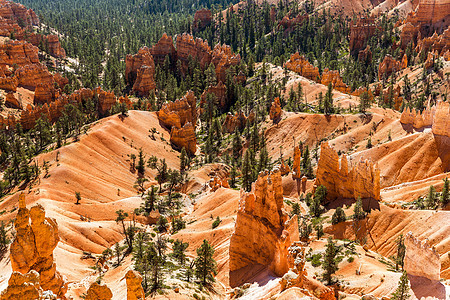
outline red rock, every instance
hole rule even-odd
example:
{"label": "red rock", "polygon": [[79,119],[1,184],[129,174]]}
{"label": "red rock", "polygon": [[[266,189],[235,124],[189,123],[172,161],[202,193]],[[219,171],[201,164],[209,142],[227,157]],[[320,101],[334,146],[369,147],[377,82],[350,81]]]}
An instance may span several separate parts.
{"label": "red rock", "polygon": [[209,65],[211,61],[212,57],[212,52],[207,42],[199,38],[194,38],[189,34],[184,33],[177,36],[176,42],[177,50],[177,58],[181,61],[182,67],[182,71],[184,74],[187,70],[189,59],[190,55],[193,59],[197,59],[202,69],[206,69]]}
{"label": "red rock", "polygon": [[404,50],[411,42],[415,43],[420,29],[409,22],[402,26],[400,37],[401,41],[401,46]]}
{"label": "red rock", "polygon": [[408,232],[405,237],[405,241],[406,251],[404,259],[404,269],[408,275],[413,276],[425,278],[432,281],[440,281],[440,273],[441,265],[439,253],[434,248],[431,248],[427,241],[422,241],[417,239],[413,236],[412,232]]}
{"label": "red rock", "polygon": [[229,263],[230,273],[230,284],[232,287],[239,286],[253,275],[246,266],[250,268],[256,265],[261,265],[266,267],[272,272],[278,276],[282,276],[289,270],[288,253],[288,249],[292,241],[299,240],[297,217],[290,219],[283,209],[283,189],[282,185],[281,174],[279,170],[276,170],[271,173],[265,172],[260,173],[258,179],[253,183],[251,192],[245,192],[241,190],[241,197],[235,225],[235,230],[231,237],[229,251],[230,259]]}
{"label": "red rock", "polygon": [[396,60],[390,55],[386,55],[383,60],[381,64],[379,66],[378,76],[379,80],[383,80],[383,78],[387,80],[389,76],[393,73],[400,71],[401,67],[401,63]]}
{"label": "red rock", "polygon": [[321,151],[317,169],[317,173],[315,182],[315,186],[324,185],[327,189],[327,201],[331,202],[338,198],[351,199],[356,199],[360,197],[363,199],[368,198],[380,201],[380,171],[376,163],[375,166],[371,161],[361,160],[355,164],[349,163],[347,156],[344,153],[339,160],[339,155],[328,145],[328,141],[321,144]]}
{"label": "red rock", "polygon": [[197,119],[196,104],[196,97],[192,91],[188,91],[184,97],[173,102],[169,102],[163,105],[161,109],[157,112],[158,118],[161,124],[166,127],[170,129],[173,127],[177,127],[179,129],[187,123],[196,124]]}
{"label": "red rock", "polygon": [[126,60],[125,80],[128,85],[133,87],[133,91],[134,91],[143,96],[148,96],[149,92],[155,89],[156,85],[154,81],[155,64],[152,56],[148,47],[142,47],[136,55],[127,55]]}
{"label": "red rock", "polygon": [[7,288],[3,291],[0,296],[0,300],[31,300],[42,299],[43,291],[39,284],[40,279],[40,275],[36,271],[32,270],[24,275],[19,272],[12,272],[10,279],[9,279]]}
{"label": "red rock", "polygon": [[176,61],[176,51],[174,46],[173,43],[172,37],[167,35],[165,32],[162,37],[160,39],[157,44],[156,44],[150,49],[150,53],[151,53],[156,64],[163,64],[166,57],[168,55],[172,64]]}
{"label": "red rock", "polygon": [[175,127],[176,126],[172,127],[170,134],[170,142],[176,146],[180,151],[183,147],[190,156],[195,155],[196,149],[197,139],[196,141],[195,126],[188,122],[182,126],[184,127],[179,128]]}
{"label": "red rock", "polygon": [[273,123],[277,124],[281,119],[282,110],[281,108],[280,101],[279,97],[276,97],[272,103],[271,107],[269,112],[270,118],[273,122]]}
{"label": "red rock", "polygon": [[196,11],[194,17],[193,26],[192,24],[193,31],[198,31],[202,30],[209,25],[210,25],[213,19],[211,11],[208,9],[203,9]]}
{"label": "red rock", "polygon": [[64,88],[69,82],[69,80],[65,77],[64,77],[59,73],[55,73],[53,76],[53,77],[55,81],[58,85],[60,89],[64,89]]}
{"label": "red rock", "polygon": [[64,58],[66,57],[66,53],[64,49],[61,46],[59,39],[57,35],[48,35],[45,40],[45,41],[48,45],[49,54],[55,57]]}
{"label": "red rock", "polygon": [[52,84],[44,83],[39,83],[36,87],[34,97],[34,103],[35,105],[40,104],[49,103],[55,100],[59,97],[59,91],[55,88],[55,84],[51,83]]}
{"label": "red rock", "polygon": [[216,76],[218,81],[226,82],[226,70],[230,67],[239,65],[241,58],[239,54],[234,54],[229,46],[225,45],[221,45],[217,44],[214,48],[212,55],[212,61],[216,68]]}
{"label": "red rock", "polygon": [[39,84],[47,85],[48,86],[53,85],[54,81],[53,77],[48,70],[47,67],[41,64],[30,64],[19,68],[15,71],[15,75],[18,79],[18,85],[34,90]]}
{"label": "red rock", "polygon": [[99,86],[95,91],[95,93],[98,97],[99,105],[98,110],[99,108],[99,114],[101,115],[105,115],[112,107],[116,102],[116,98],[113,92],[109,92],[103,91]]}
{"label": "red rock", "polygon": [[232,133],[238,128],[239,130],[243,130],[247,123],[248,122],[253,123],[255,119],[255,114],[253,110],[249,113],[249,114],[248,118],[242,111],[238,112],[236,112],[234,116],[230,113],[227,114],[224,122],[222,126],[227,133]]}
{"label": "red rock", "polygon": [[372,61],[372,53],[370,49],[370,46],[367,46],[364,50],[360,50],[358,56],[358,60],[361,62],[367,62],[369,65]]}
{"label": "red rock", "polygon": [[279,21],[278,28],[284,27],[282,28],[287,32],[293,31],[297,25],[303,24],[303,22],[307,22],[309,18],[308,14],[303,14],[305,15],[299,14],[295,17],[291,19],[289,15],[288,13],[288,15],[284,16],[282,20],[280,22]]}
{"label": "red rock", "polygon": [[351,92],[351,88],[346,85],[342,80],[340,76],[339,71],[335,70],[330,70],[326,68],[323,72],[321,82],[322,85],[328,86],[330,82],[331,83],[334,89],[335,89],[343,93],[347,93],[347,94]]}
{"label": "red rock", "polygon": [[205,103],[206,103],[206,95],[210,93],[215,95],[216,99],[216,100],[219,104],[220,108],[222,108],[223,109],[227,107],[228,103],[227,102],[226,91],[226,87],[221,81],[215,86],[210,86],[209,88],[205,90],[201,96],[200,107],[203,108]]}
{"label": "red rock", "polygon": [[318,68],[310,64],[303,54],[301,57],[299,53],[295,53],[293,54],[292,54],[290,59],[285,63],[285,67],[290,70],[299,74],[304,77],[314,81],[317,81],[320,76]]}
{"label": "red rock", "polygon": [[367,18],[360,18],[355,22],[351,20],[350,27],[350,36],[349,47],[352,54],[357,54],[366,47],[368,41],[374,34],[376,30],[381,28],[375,23],[375,18],[371,17]]}
{"label": "red rock", "polygon": [[12,92],[10,92],[6,94],[5,101],[5,106],[12,108],[18,109],[22,109],[22,104],[17,100]]}
{"label": "red rock", "polygon": [[296,180],[300,180],[302,176],[301,169],[301,151],[299,147],[297,146],[294,147],[293,163],[292,174],[292,178]]}
{"label": "red rock", "polygon": [[413,25],[420,28],[420,32],[422,33],[422,36],[427,36],[432,34],[435,30],[439,31],[443,28],[449,27],[450,23],[449,13],[450,9],[450,2],[443,0],[419,0],[418,5],[414,11],[408,14],[405,23],[409,22]]}
{"label": "red rock", "polygon": [[18,81],[16,77],[14,76],[12,77],[0,77],[0,89],[5,89],[3,90],[11,91],[15,92],[17,89]]}
{"label": "red rock", "polygon": [[15,66],[20,67],[32,64],[39,64],[38,52],[38,48],[25,41],[21,41],[8,40],[4,44],[0,44],[0,68],[4,69],[8,66],[12,67]]}
{"label": "red rock", "polygon": [[408,106],[402,113],[400,118],[400,122],[405,125],[410,125],[416,129],[421,129],[425,127],[432,127],[432,131],[435,135],[439,135],[446,136],[450,137],[450,104],[445,102],[440,101],[435,105],[431,107],[428,102],[426,109],[421,112],[414,109],[412,111]]}

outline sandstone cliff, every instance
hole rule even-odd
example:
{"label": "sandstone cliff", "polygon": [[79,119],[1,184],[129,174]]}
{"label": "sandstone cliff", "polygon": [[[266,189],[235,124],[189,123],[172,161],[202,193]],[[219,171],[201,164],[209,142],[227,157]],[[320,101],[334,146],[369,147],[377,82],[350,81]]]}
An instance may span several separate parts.
{"label": "sandstone cliff", "polygon": [[276,97],[272,103],[269,113],[270,118],[276,125],[281,119],[281,117],[282,111],[279,97]]}
{"label": "sandstone cliff", "polygon": [[207,94],[214,94],[215,97],[217,102],[222,109],[226,108],[228,105],[226,94],[226,87],[221,81],[215,86],[211,86],[209,87],[202,93],[200,103],[200,107],[203,108],[206,102],[206,98]]}
{"label": "sandstone cliff", "polygon": [[375,23],[375,19],[372,17],[367,18],[360,18],[350,23],[350,39],[349,44],[350,50],[353,55],[357,54],[366,47],[368,41],[374,34],[376,30],[381,28]]}
{"label": "sandstone cliff", "polygon": [[439,102],[431,108],[428,102],[426,109],[421,112],[414,109],[406,108],[402,113],[400,118],[400,122],[405,125],[410,125],[416,129],[421,129],[425,127],[431,127],[434,134],[444,136],[450,137],[450,104],[445,102]]}
{"label": "sandstone cliff", "polygon": [[327,202],[331,202],[338,198],[345,198],[356,199],[360,197],[363,199],[369,198],[370,199],[380,200],[380,171],[377,165],[367,160],[361,160],[355,163],[350,162],[345,154],[340,158],[336,151],[329,146],[327,141],[321,144],[321,150],[317,170],[317,174],[315,182],[315,186],[324,185],[327,189]]}
{"label": "sandstone cliff", "polygon": [[93,282],[86,293],[86,297],[83,299],[88,300],[111,300],[113,295],[112,294],[111,290],[104,284],[101,285],[96,282]]}
{"label": "sandstone cliff", "polygon": [[11,266],[13,270],[25,274],[32,270],[37,271],[40,275],[39,283],[43,290],[50,290],[61,298],[65,299],[64,295],[67,289],[67,286],[65,281],[56,269],[53,256],[53,251],[59,242],[58,229],[58,225],[54,219],[46,217],[44,208],[38,204],[32,207],[30,210],[26,208],[24,195],[22,194],[19,199],[19,209],[15,223],[16,236],[10,248],[10,252]]}
{"label": "sandstone cliff", "polygon": [[399,71],[407,66],[407,61],[406,64],[396,60],[390,55],[386,55],[383,60],[380,64],[379,67],[378,76],[379,80],[383,80],[383,79],[387,80],[391,74],[395,73]]}
{"label": "sandstone cliff", "polygon": [[170,142],[176,146],[180,151],[183,147],[189,155],[195,155],[196,149],[197,139],[196,141],[195,127],[192,123],[188,122],[180,128],[173,126],[170,132]]}
{"label": "sandstone cliff", "polygon": [[279,170],[271,172],[262,172],[253,184],[250,192],[241,191],[241,195],[238,212],[236,219],[235,230],[230,239],[230,259],[229,263],[230,271],[230,285],[235,286],[239,285],[249,279],[253,274],[247,272],[248,267],[253,267],[257,265],[261,265],[266,267],[277,276],[282,276],[289,270],[288,255],[288,249],[293,241],[298,240],[298,225],[297,218],[290,219],[283,209],[283,189],[281,179],[281,174]]}
{"label": "sandstone cliff", "polygon": [[160,39],[157,44],[156,44],[150,49],[150,53],[151,53],[156,64],[163,64],[166,57],[167,55],[169,58],[171,63],[173,64],[176,60],[176,51],[173,42],[172,37],[167,35],[165,32]]}
{"label": "sandstone cliff", "polygon": [[404,269],[408,275],[423,277],[433,280],[439,281],[440,277],[440,270],[441,266],[439,254],[435,250],[430,247],[427,241],[423,242],[417,239],[413,236],[412,232],[408,232],[405,237],[406,254],[404,260]]}
{"label": "sandstone cliff", "polygon": [[198,60],[199,64],[202,69],[206,69],[209,65],[212,59],[212,52],[207,42],[199,38],[195,38],[189,34],[184,33],[177,36],[176,42],[177,56],[178,60],[180,60],[182,68],[181,72],[185,73],[187,70],[190,56],[194,59]]}
{"label": "sandstone cliff", "polygon": [[128,85],[132,87],[132,90],[142,96],[148,96],[149,92],[155,89],[156,85],[154,81],[155,64],[151,53],[149,47],[144,47],[139,49],[138,53],[134,55],[127,55],[125,60],[126,64],[125,76],[125,80]]}
{"label": "sandstone cliff", "polygon": [[229,112],[226,116],[224,123],[222,125],[223,129],[228,133],[232,133],[238,128],[239,130],[243,130],[248,122],[253,123],[255,119],[255,114],[253,110],[249,113],[249,114],[248,118],[242,111],[238,112],[237,111],[234,115]]}
{"label": "sandstone cliff", "polygon": [[342,80],[341,75],[340,77],[339,71],[335,70],[330,70],[326,68],[323,72],[322,75],[321,81],[320,83],[326,86],[327,86],[331,83],[333,88],[339,91],[347,94],[351,92],[351,88],[346,85]]}

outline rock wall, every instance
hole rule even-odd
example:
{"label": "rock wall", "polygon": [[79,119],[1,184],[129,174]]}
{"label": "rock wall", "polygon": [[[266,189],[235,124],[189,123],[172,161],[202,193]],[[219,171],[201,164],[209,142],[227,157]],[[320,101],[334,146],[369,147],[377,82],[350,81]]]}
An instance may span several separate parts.
{"label": "rock wall", "polygon": [[184,33],[177,36],[176,43],[177,53],[177,57],[181,62],[182,67],[182,71],[184,74],[187,70],[190,56],[194,59],[198,60],[199,64],[202,69],[206,69],[209,65],[212,59],[212,52],[207,42],[199,38],[195,38],[189,34]]}
{"label": "rock wall", "polygon": [[195,12],[194,16],[194,20],[192,25],[192,29],[194,32],[197,31],[203,30],[204,28],[208,26],[212,23],[213,17],[210,9],[202,9]]}
{"label": "rock wall", "polygon": [[126,274],[125,276],[127,288],[127,300],[145,300],[145,294],[141,284],[142,280],[142,278],[140,274],[139,273],[135,271],[129,270]]}
{"label": "rock wall", "polygon": [[354,164],[350,162],[345,154],[340,158],[336,151],[329,146],[328,142],[321,143],[321,151],[317,169],[317,173],[315,182],[315,186],[324,185],[327,189],[327,203],[339,198],[345,198],[356,199],[360,197],[363,199],[367,198],[380,200],[380,171],[377,165],[367,160],[361,160]]}
{"label": "rock wall", "polygon": [[216,98],[216,100],[218,104],[221,109],[224,109],[229,105],[227,101],[226,92],[226,87],[221,81],[215,86],[211,86],[209,87],[202,93],[200,103],[200,108],[203,109],[205,105],[206,101],[206,98],[207,94],[214,94]]}
{"label": "rock wall", "polygon": [[0,45],[0,67],[5,73],[7,68],[12,66],[22,67],[28,65],[35,64],[39,64],[38,48],[29,43],[24,41],[19,41],[9,40],[4,43]]}
{"label": "rock wall", "polygon": [[239,270],[250,266],[261,265],[266,267],[277,276],[282,276],[289,270],[288,255],[288,249],[293,241],[297,241],[299,238],[297,218],[289,219],[288,215],[283,209],[283,192],[281,174],[279,170],[271,172],[261,172],[257,180],[253,183],[251,191],[247,193],[241,190],[241,196],[235,224],[235,230],[231,237],[229,252],[230,258],[229,262],[230,272],[230,286],[237,286],[249,279],[247,273],[238,275]]}
{"label": "rock wall", "polygon": [[172,37],[167,35],[165,32],[157,43],[150,50],[150,51],[156,64],[163,64],[165,60],[166,56],[168,56],[172,64],[176,61],[176,51],[173,42]]}
{"label": "rock wall", "polygon": [[387,80],[390,75],[399,71],[407,67],[407,59],[405,55],[406,61],[403,58],[402,61],[398,61],[394,59],[391,55],[386,55],[383,60],[379,66],[378,75],[379,80],[380,80],[386,79]]}
{"label": "rock wall", "polygon": [[406,21],[419,28],[422,36],[427,36],[433,34],[436,30],[439,33],[450,25],[450,1],[446,0],[419,0],[418,5],[415,10],[408,15]]}
{"label": "rock wall", "polygon": [[155,65],[152,55],[148,47],[144,47],[139,49],[138,53],[134,55],[127,55],[125,60],[126,64],[125,76],[125,80],[128,85],[131,86],[133,91],[137,93],[141,96],[148,96],[151,90],[155,90],[156,86],[154,79]]}
{"label": "rock wall", "polygon": [[445,102],[439,102],[431,108],[429,102],[426,108],[421,112],[414,109],[406,108],[402,113],[400,118],[400,122],[405,125],[412,125],[413,128],[417,129],[421,129],[427,127],[431,127],[434,134],[444,136],[450,137],[450,104]]}
{"label": "rock wall", "polygon": [[368,41],[374,34],[377,29],[382,29],[375,22],[375,18],[371,17],[367,18],[360,18],[355,21],[351,21],[350,26],[349,46],[350,50],[353,55],[357,54],[366,47]]}
{"label": "rock wall", "polygon": [[16,236],[10,248],[10,257],[12,270],[25,274],[32,270],[37,271],[40,275],[39,283],[43,290],[50,290],[64,300],[64,296],[67,290],[67,285],[65,281],[56,269],[56,264],[54,263],[53,252],[59,241],[58,230],[58,226],[56,222],[53,218],[45,217],[45,211],[43,207],[38,204],[32,207],[30,210],[26,208],[25,201],[25,196],[22,194],[19,198],[19,210],[15,222]]}
{"label": "rock wall", "polygon": [[160,124],[170,129],[170,141],[178,148],[182,150],[183,146],[190,155],[194,155],[196,151],[196,141],[195,128],[197,120],[196,102],[197,101],[193,91],[188,91],[185,96],[173,102],[169,102],[163,105],[161,109],[157,113]]}
{"label": "rock wall", "polygon": [[214,48],[212,54],[212,61],[216,68],[216,76],[218,81],[226,82],[226,70],[231,67],[239,65],[241,59],[240,54],[236,54],[232,52],[231,47],[227,45],[221,45],[217,44]]}
{"label": "rock wall", "polygon": [[301,55],[298,53],[293,53],[290,58],[285,64],[286,68],[299,74],[302,76],[314,81],[317,81],[320,76],[318,68],[311,65],[305,57],[305,56]]}
{"label": "rock wall", "polygon": [[405,237],[406,254],[404,260],[404,269],[408,275],[423,277],[433,280],[439,281],[440,277],[440,269],[441,267],[439,254],[437,253],[435,249],[430,247],[427,241],[423,242],[417,239],[413,236],[412,232],[408,232]]}

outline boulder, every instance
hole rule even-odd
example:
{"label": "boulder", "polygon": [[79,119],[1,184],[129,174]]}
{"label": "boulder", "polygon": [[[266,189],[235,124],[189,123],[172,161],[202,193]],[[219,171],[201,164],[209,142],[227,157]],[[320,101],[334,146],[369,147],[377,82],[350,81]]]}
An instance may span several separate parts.
{"label": "boulder", "polygon": [[142,280],[142,279],[141,275],[137,272],[132,270],[129,270],[126,274],[125,276],[127,288],[127,300],[145,300],[145,294],[141,284]]}
{"label": "boulder", "polygon": [[260,173],[258,179],[252,184],[252,188],[250,192],[245,192],[241,190],[241,195],[236,220],[234,233],[231,236],[229,249],[230,257],[229,265],[230,269],[230,285],[233,287],[238,286],[250,278],[251,274],[246,271],[248,267],[254,267],[258,265],[265,267],[278,276],[282,276],[289,270],[288,255],[288,249],[292,241],[299,240],[297,217],[290,219],[287,214],[283,209],[283,189],[282,185],[281,174],[278,169],[270,173],[266,171]]}
{"label": "boulder", "polygon": [[101,285],[96,282],[93,282],[86,293],[86,297],[83,299],[88,300],[111,300],[113,295],[112,294],[111,290],[104,284]]}

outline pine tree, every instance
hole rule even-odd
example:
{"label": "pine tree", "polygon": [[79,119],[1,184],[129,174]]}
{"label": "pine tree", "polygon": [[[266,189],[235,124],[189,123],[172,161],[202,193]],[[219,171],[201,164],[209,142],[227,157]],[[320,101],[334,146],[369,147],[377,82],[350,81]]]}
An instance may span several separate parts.
{"label": "pine tree", "polygon": [[395,257],[396,269],[397,271],[398,269],[398,267],[401,266],[403,270],[404,260],[404,259],[406,252],[406,247],[404,243],[404,238],[402,234],[396,239],[397,249],[397,256]]}
{"label": "pine tree", "polygon": [[213,257],[215,251],[213,247],[209,243],[207,240],[204,240],[202,245],[197,250],[197,257],[195,260],[195,273],[197,278],[201,280],[202,284],[205,285],[214,282],[214,277],[217,273],[217,264]]}
{"label": "pine tree", "polygon": [[354,213],[352,217],[353,220],[358,221],[356,220],[361,220],[365,218],[366,214],[363,210],[362,203],[362,201],[360,197],[359,196],[355,204],[354,209]]}
{"label": "pine tree", "polygon": [[342,207],[337,207],[333,215],[332,216],[332,224],[335,225],[341,222],[345,222],[346,220],[346,216],[344,210],[343,211]]}
{"label": "pine tree", "polygon": [[180,172],[183,176],[188,169],[189,167],[189,158],[185,149],[185,147],[184,146],[181,150],[180,159]]}
{"label": "pine tree", "polygon": [[240,152],[242,148],[242,142],[237,127],[236,128],[234,132],[232,144],[232,151],[233,157],[235,160],[239,158],[240,156]]}
{"label": "pine tree", "polygon": [[184,265],[186,258],[185,251],[189,245],[189,243],[186,243],[181,240],[178,239],[174,242],[173,247],[173,257],[179,261],[180,265]]}
{"label": "pine tree", "polygon": [[8,234],[4,221],[1,221],[0,226],[0,257],[2,257],[4,253],[5,253],[7,248],[10,243],[10,238],[9,240]]}
{"label": "pine tree", "polygon": [[337,255],[339,251],[338,247],[335,244],[331,238],[330,236],[327,243],[325,252],[323,256],[322,267],[324,271],[323,276],[323,280],[327,281],[328,286],[332,281],[332,276],[338,269],[338,262],[336,258]]}
{"label": "pine tree", "polygon": [[365,114],[368,107],[369,109],[370,105],[370,102],[369,95],[367,91],[364,91],[360,96],[360,100],[359,109],[360,113],[361,113]]}
{"label": "pine tree", "polygon": [[333,101],[332,89],[333,89],[331,82],[330,82],[328,86],[328,89],[325,95],[324,100],[324,113],[325,115],[329,115],[333,113],[334,112]]}
{"label": "pine tree", "polygon": [[249,192],[251,190],[252,178],[252,170],[250,154],[250,149],[248,149],[245,153],[244,159],[242,163],[242,169],[241,167],[242,175],[242,187],[243,187],[245,191]]}
{"label": "pine tree", "polygon": [[302,241],[307,242],[312,231],[312,225],[307,223],[305,218],[303,218],[302,222],[299,226],[299,232],[300,238]]}
{"label": "pine tree", "polygon": [[391,299],[394,300],[406,300],[410,298],[410,295],[408,294],[409,288],[410,290],[409,283],[409,282],[406,271],[403,271],[402,275],[400,278],[397,289],[396,290],[392,295]]}
{"label": "pine tree", "polygon": [[426,208],[431,209],[435,209],[436,205],[436,194],[434,186],[430,186],[429,191],[427,197],[425,201],[426,205]]}
{"label": "pine tree", "polygon": [[320,185],[316,190],[314,196],[310,204],[309,210],[310,208],[310,214],[315,217],[320,217],[321,214],[323,210],[322,204],[325,202],[327,191],[326,187],[322,185]]}
{"label": "pine tree", "polygon": [[450,202],[450,195],[449,188],[450,182],[447,177],[443,180],[444,182],[444,184],[443,189],[441,193],[440,200],[440,202],[443,208]]}
{"label": "pine tree", "polygon": [[145,156],[144,156],[142,148],[141,150],[140,148],[138,160],[138,164],[136,168],[140,177],[144,176],[145,170],[145,159],[144,161]]}

